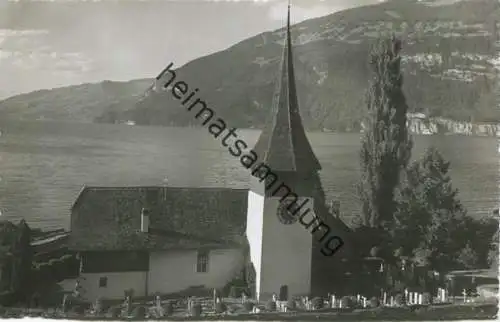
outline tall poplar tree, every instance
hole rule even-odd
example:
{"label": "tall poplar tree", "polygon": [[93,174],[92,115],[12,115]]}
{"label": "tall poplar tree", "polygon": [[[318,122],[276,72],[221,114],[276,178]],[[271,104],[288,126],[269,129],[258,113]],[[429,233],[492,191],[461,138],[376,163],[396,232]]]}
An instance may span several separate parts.
{"label": "tall poplar tree", "polygon": [[407,118],[408,106],[402,89],[403,79],[401,68],[401,41],[393,36],[392,39],[382,39],[373,48],[370,55],[370,63],[372,70],[372,76],[367,97],[368,115],[360,154],[362,176],[359,190],[362,204],[363,225],[373,228],[383,228],[389,233],[396,207],[394,195],[400,180],[400,174],[407,166],[411,157],[412,141],[407,126]]}

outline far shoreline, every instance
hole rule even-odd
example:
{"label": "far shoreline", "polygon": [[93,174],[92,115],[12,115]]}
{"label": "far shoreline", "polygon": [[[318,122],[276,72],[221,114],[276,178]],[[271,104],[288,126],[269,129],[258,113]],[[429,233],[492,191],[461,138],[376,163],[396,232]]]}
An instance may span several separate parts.
{"label": "far shoreline", "polygon": [[[147,128],[162,129],[160,128],[173,129],[203,129],[203,126],[160,125],[134,124],[135,125],[126,124],[126,122],[118,123],[94,122],[85,122],[69,120],[55,120],[49,119],[31,120],[26,120],[15,118],[2,118],[0,121],[0,131],[3,125],[11,123],[23,124],[49,124],[53,125],[58,124],[92,125],[113,126],[120,126],[120,128],[128,127]],[[434,133],[428,134],[416,133],[412,133],[413,136],[422,137],[457,137],[480,138],[499,138],[500,136],[484,135],[456,133]],[[344,135],[355,135],[357,134],[362,135],[362,131],[345,131],[323,130],[310,130],[306,129],[307,134]],[[260,128],[238,128],[239,131],[254,132],[258,133],[263,130]],[[3,135],[7,134],[7,132],[3,131]]]}

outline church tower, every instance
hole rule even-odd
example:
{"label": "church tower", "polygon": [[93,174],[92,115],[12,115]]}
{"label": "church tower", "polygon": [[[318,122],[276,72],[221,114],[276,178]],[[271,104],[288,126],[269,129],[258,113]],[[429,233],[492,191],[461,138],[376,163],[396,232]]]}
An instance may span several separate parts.
{"label": "church tower", "polygon": [[[248,199],[247,226],[247,237],[250,247],[250,257],[256,273],[256,296],[259,301],[266,300],[274,294],[286,293],[285,297],[308,295],[313,293],[314,284],[322,283],[314,276],[315,266],[315,258],[322,260],[330,255],[333,248],[332,244],[338,243],[338,237],[328,246],[328,236],[316,233],[328,229],[324,225],[315,229],[314,223],[323,216],[329,216],[329,212],[325,205],[325,198],[318,173],[321,166],[307,138],[301,119],[296,89],[290,28],[290,4],[288,10],[285,42],[281,64],[280,76],[277,82],[276,90],[272,105],[272,113],[253,150],[261,163],[266,165],[268,174],[272,171],[277,183],[270,185],[268,180],[262,180],[262,176],[253,172]],[[293,201],[295,195],[295,207],[287,208]],[[315,232],[323,243],[321,247]]]}

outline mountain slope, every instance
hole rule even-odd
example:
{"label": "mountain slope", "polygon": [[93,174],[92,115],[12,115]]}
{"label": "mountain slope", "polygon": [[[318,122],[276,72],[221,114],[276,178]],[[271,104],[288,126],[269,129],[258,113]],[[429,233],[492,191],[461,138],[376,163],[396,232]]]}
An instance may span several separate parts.
{"label": "mountain slope", "polygon": [[[405,80],[404,88],[411,110],[429,115],[467,121],[500,121],[500,111],[497,105],[500,94],[497,74],[500,67],[500,51],[498,31],[500,27],[500,4],[493,0],[459,2],[444,6],[414,1],[393,1],[371,6],[355,8],[319,18],[308,20],[293,26],[294,55],[300,104],[305,124],[310,129],[328,128],[341,131],[359,129],[361,117],[365,114],[364,93],[368,83],[369,72],[366,62],[369,45],[381,35],[395,33],[402,36],[405,43],[403,48]],[[284,29],[254,36],[225,50],[190,62],[177,70],[177,79],[186,81],[192,89],[199,88],[198,97],[204,100],[232,126],[242,127],[261,126],[268,115],[281,55]],[[152,83],[148,79],[123,83],[106,83],[113,91],[104,90],[105,84],[84,85],[21,95],[0,102],[0,115],[31,119],[42,116],[52,119],[68,119],[82,121],[115,122],[134,119],[138,124],[190,126],[199,124],[168,92],[149,90],[144,97],[139,96]]]}
{"label": "mountain slope", "polygon": [[65,87],[48,90],[41,90],[25,94],[17,95],[6,99],[0,102],[0,118],[11,118],[27,120],[50,120],[65,121],[92,122],[104,113],[111,115],[110,113],[115,110],[120,110],[124,111],[134,106],[147,87],[151,84],[151,80],[144,79],[125,82],[118,82],[104,81],[100,83],[92,84],[85,84]]}

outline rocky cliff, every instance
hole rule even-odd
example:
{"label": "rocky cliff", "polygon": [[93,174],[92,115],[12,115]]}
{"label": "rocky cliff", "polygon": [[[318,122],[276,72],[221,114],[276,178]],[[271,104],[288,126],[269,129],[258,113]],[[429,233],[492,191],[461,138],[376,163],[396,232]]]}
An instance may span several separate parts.
{"label": "rocky cliff", "polygon": [[446,134],[452,134],[472,136],[496,136],[500,137],[500,122],[496,123],[476,123],[460,121],[456,121],[440,117],[430,118],[420,113],[413,113],[409,115],[409,120],[408,124],[411,132],[415,134],[425,135]]}

